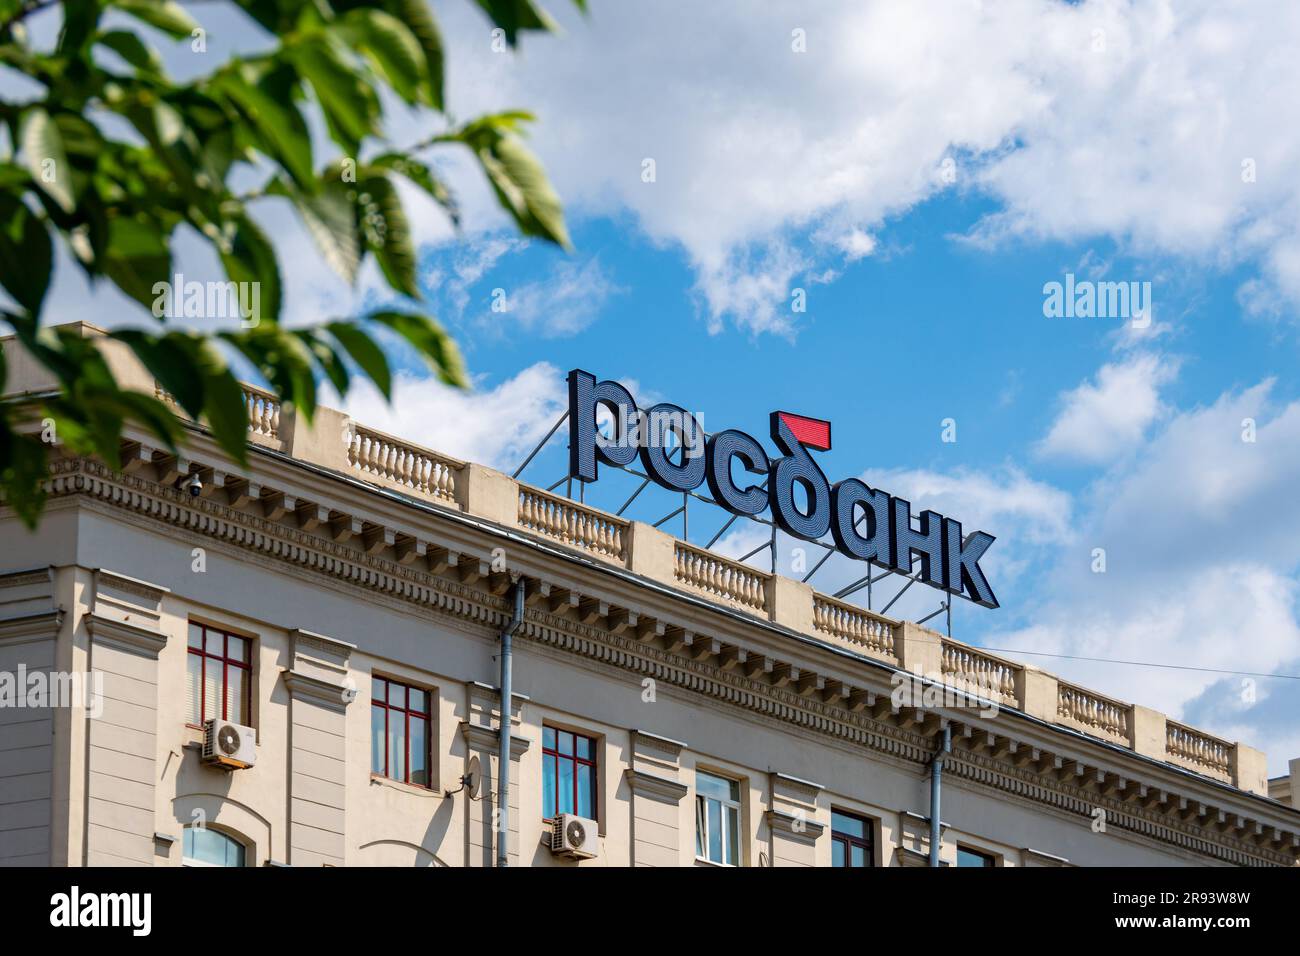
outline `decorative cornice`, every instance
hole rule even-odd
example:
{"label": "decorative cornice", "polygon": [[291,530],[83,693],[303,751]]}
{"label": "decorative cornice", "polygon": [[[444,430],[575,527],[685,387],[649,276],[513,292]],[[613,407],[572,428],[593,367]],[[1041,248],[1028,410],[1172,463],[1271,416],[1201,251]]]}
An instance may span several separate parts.
{"label": "decorative cornice", "polygon": [[17,571],[0,574],[0,591],[10,588],[23,587],[34,584],[41,584],[52,585],[52,573],[49,567],[37,568]]}
{"label": "decorative cornice", "polygon": [[669,760],[675,762],[679,760],[681,752],[688,747],[685,743],[641,730],[637,729],[632,731],[634,748],[654,751]]}
{"label": "decorative cornice", "polygon": [[811,845],[820,837],[825,828],[823,824],[814,821],[801,814],[793,814],[776,810],[769,810],[764,813],[764,817],[770,829],[775,833],[780,833],[794,840]]}
{"label": "decorative cornice", "polygon": [[774,790],[779,786],[784,790],[792,793],[809,803],[814,803],[819,793],[824,789],[824,785],[777,772],[770,772],[771,782]]}
{"label": "decorative cornice", "polygon": [[[500,734],[496,729],[461,721],[460,726],[460,731],[468,746],[478,751],[496,753],[500,740]],[[530,747],[530,740],[524,737],[511,735],[510,755],[512,760],[518,760]]]}
{"label": "decorative cornice", "polygon": [[156,606],[171,590],[167,588],[147,582],[103,568],[98,568],[95,573],[97,591],[101,584],[107,585],[113,588],[146,599]]}
{"label": "decorative cornice", "polygon": [[626,768],[623,773],[633,795],[650,797],[661,801],[676,804],[687,794],[689,788],[681,783],[631,768]]}
{"label": "decorative cornice", "polygon": [[116,647],[120,649],[156,660],[168,641],[168,636],[164,633],[158,632],[94,614],[87,614],[82,618],[95,643]]}
{"label": "decorative cornice", "polygon": [[0,619],[0,644],[17,644],[43,640],[51,640],[55,638],[62,623],[63,612],[60,608],[46,611]]}
{"label": "decorative cornice", "polygon": [[1026,847],[1023,852],[1027,862],[1032,860],[1035,865],[1042,867],[1068,867],[1073,866],[1067,858]]}
{"label": "decorative cornice", "polygon": [[283,671],[283,681],[293,699],[318,704],[342,713],[346,710],[347,706],[355,697],[355,690],[341,683],[335,683],[299,672],[291,671]]}
{"label": "decorative cornice", "polygon": [[[52,465],[51,496],[86,495],[100,506],[125,511],[137,523],[164,523],[201,539],[216,540],[259,556],[255,560],[298,569],[299,574],[323,575],[349,587],[364,589],[373,602],[433,609],[447,616],[448,622],[485,635],[504,626],[509,614],[506,600],[479,587],[357,551],[327,539],[210,499],[195,499],[134,474],[117,474],[91,459],[61,459]],[[585,659],[589,667],[635,673],[748,712],[752,719],[819,734],[845,747],[869,749],[876,758],[906,766],[924,765],[932,753],[930,737],[855,710],[753,679],[705,660],[690,659],[630,637],[531,607],[517,635],[559,653]],[[1128,832],[1131,836],[1234,862],[1293,865],[1295,849],[1275,850],[1213,830],[1194,828],[1168,815],[1130,809],[1126,812],[1144,822]],[[1061,806],[1070,801],[1070,785],[1045,774],[1031,776],[1008,761],[997,760],[970,772],[969,782],[991,787],[1037,808],[1076,813]],[[467,741],[487,733],[492,741],[479,749],[496,750],[496,733],[491,729],[461,727]],[[967,753],[978,761],[953,760],[954,770],[990,759]],[[513,738],[512,757],[527,749],[527,739]],[[1102,803],[1098,794],[1088,794],[1090,807]],[[1284,836],[1295,839],[1295,830],[1286,829]],[[1124,811],[1121,801],[1106,800]]]}

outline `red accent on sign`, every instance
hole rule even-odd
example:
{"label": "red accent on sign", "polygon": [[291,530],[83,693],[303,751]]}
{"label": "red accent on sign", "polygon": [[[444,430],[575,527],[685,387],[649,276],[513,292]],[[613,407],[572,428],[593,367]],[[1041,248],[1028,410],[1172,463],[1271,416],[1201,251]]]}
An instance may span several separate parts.
{"label": "red accent on sign", "polygon": [[790,429],[796,439],[805,446],[817,450],[829,450],[831,446],[831,423],[827,421],[805,417],[786,412],[778,412],[779,417]]}

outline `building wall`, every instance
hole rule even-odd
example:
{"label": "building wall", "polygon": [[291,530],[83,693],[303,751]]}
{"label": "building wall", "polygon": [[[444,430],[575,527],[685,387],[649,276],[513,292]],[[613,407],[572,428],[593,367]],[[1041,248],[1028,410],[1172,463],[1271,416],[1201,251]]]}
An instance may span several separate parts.
{"label": "building wall", "polygon": [[[33,638],[0,637],[0,669],[82,660],[105,675],[104,714],[96,721],[71,711],[60,736],[49,713],[0,724],[0,857],[5,862],[180,864],[182,829],[195,822],[234,834],[251,848],[250,862],[301,865],[491,865],[497,725],[496,628],[451,618],[251,556],[237,545],[203,540],[204,571],[195,571],[194,536],[158,533],[147,521],[68,501],[56,505],[39,537],[0,522],[4,570],[50,567],[49,584],[9,588],[7,616],[27,600],[48,611],[55,602],[66,615],[56,630]],[[911,761],[864,751],[663,683],[647,685],[642,675],[586,660],[520,636],[515,646],[509,851],[512,865],[574,865],[546,849],[541,807],[542,727],[547,724],[598,738],[600,854],[587,866],[694,865],[695,771],[704,768],[742,780],[743,865],[829,865],[832,806],[873,818],[878,865],[903,865],[927,853],[928,776]],[[1019,800],[953,776],[944,786],[942,858],[952,864],[958,843],[998,854],[1004,865],[1050,865],[1059,857],[1083,865],[1209,864],[1213,859],[1120,832],[1095,833],[1089,819]],[[201,733],[185,722],[186,633],[192,618],[249,636],[255,645],[253,720],[258,736],[257,766],[229,773],[200,765]],[[427,688],[433,694],[435,792],[379,778],[370,773],[370,681],[377,674]],[[476,754],[484,771],[481,797],[448,796]]]}

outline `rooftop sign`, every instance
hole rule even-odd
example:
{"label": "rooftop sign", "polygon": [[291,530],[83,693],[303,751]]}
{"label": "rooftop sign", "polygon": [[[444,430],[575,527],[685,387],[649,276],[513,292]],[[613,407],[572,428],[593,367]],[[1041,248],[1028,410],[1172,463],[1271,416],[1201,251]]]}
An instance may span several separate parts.
{"label": "rooftop sign", "polygon": [[[600,381],[583,369],[569,372],[570,476],[582,482],[597,481],[599,462],[625,468],[638,458],[650,480],[671,491],[689,492],[706,483],[715,502],[735,515],[756,516],[769,509],[776,525],[792,537],[819,542],[829,531],[840,553],[909,575],[919,561],[919,581],[993,609],[999,605],[978,563],[995,538],[980,530],[964,535],[960,522],[927,509],[914,518],[910,502],[849,477],[831,485],[809,452],[831,449],[831,423],[780,411],[770,413],[770,434],[782,457],[771,458],[757,439],[733,428],[707,436],[696,417],[677,405],[663,402],[643,411],[626,388],[616,381]],[[613,415],[611,435],[601,434],[596,420],[600,405]],[[755,479],[742,487],[733,477],[734,462]],[[796,503],[796,484],[804,491],[804,508]],[[679,448],[678,461],[670,457]]]}

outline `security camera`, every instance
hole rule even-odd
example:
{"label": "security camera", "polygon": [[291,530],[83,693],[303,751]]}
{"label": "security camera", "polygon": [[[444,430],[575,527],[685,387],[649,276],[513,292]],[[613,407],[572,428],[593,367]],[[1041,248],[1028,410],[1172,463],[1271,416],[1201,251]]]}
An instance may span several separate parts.
{"label": "security camera", "polygon": [[198,475],[193,473],[185,483],[185,485],[191,497],[198,498],[201,494],[203,489],[203,485]]}

